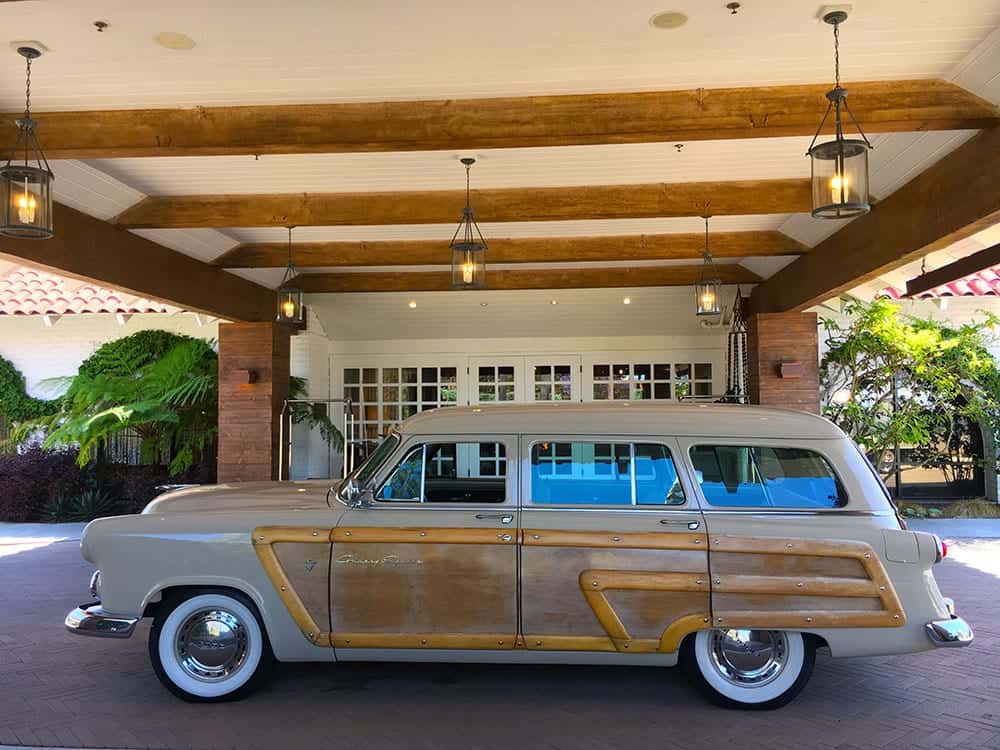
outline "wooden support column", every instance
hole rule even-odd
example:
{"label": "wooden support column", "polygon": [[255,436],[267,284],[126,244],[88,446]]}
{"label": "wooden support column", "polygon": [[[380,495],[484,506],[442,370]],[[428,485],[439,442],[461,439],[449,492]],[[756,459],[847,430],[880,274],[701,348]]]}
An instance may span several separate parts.
{"label": "wooden support column", "polygon": [[818,318],[815,313],[758,313],[748,318],[748,361],[750,398],[753,404],[792,408],[819,413]]}
{"label": "wooden support column", "polygon": [[290,377],[290,328],[273,323],[237,323],[219,325],[219,409],[218,482],[264,481],[277,479],[279,450],[280,410],[288,396]]}

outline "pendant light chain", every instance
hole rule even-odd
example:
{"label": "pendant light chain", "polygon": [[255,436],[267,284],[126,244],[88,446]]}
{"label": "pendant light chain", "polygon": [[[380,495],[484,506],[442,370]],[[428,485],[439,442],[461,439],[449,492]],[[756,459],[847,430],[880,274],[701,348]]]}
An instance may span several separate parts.
{"label": "pendant light chain", "polygon": [[835,54],[835,88],[840,89],[840,62],[839,39],[839,30],[840,22],[838,21],[833,24],[834,30]]}
{"label": "pendant light chain", "polygon": [[32,61],[31,57],[26,57],[26,94],[25,115],[25,119],[30,119],[30,107],[31,85],[31,71]]}

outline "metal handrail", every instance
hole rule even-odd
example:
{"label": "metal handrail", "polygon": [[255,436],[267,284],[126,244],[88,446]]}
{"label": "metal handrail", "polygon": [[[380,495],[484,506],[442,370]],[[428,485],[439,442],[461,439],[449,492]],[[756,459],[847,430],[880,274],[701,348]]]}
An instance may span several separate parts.
{"label": "metal handrail", "polygon": [[279,417],[279,452],[278,481],[283,481],[285,471],[285,454],[287,449],[288,457],[288,469],[290,474],[292,459],[292,442],[291,429],[288,430],[288,439],[286,444],[285,437],[285,429],[286,419],[289,415],[289,405],[298,403],[313,404],[321,403],[326,405],[329,418],[329,404],[344,404],[344,457],[342,469],[343,478],[346,478],[353,469],[354,454],[352,448],[355,441],[354,429],[355,423],[353,416],[353,402],[350,398],[332,399],[315,399],[303,398],[301,399],[287,399],[283,402]]}

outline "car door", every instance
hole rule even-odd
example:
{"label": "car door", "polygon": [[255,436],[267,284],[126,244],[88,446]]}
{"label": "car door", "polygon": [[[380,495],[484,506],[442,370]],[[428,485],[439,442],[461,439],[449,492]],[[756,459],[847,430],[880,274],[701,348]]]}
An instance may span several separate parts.
{"label": "car door", "polygon": [[539,650],[634,652],[674,652],[685,634],[707,626],[711,616],[705,524],[683,469],[678,473],[674,459],[677,449],[674,439],[540,434],[525,436],[522,442],[522,483],[521,616],[524,647]]}
{"label": "car door", "polygon": [[717,627],[799,628],[816,630],[828,627],[900,627],[906,622],[902,607],[887,570],[896,566],[902,577],[920,574],[919,567],[909,564],[919,559],[916,536],[893,528],[892,510],[872,511],[864,500],[864,490],[854,472],[843,469],[864,460],[847,439],[755,439],[718,437],[680,439],[681,448],[691,464],[702,500],[710,544],[713,624]]}
{"label": "car door", "polygon": [[396,459],[375,489],[371,506],[353,508],[344,514],[333,534],[331,586],[333,641],[338,658],[350,658],[349,651],[377,649],[513,649],[517,632],[517,517],[515,482],[507,469],[508,457],[516,456],[517,439],[511,436],[466,435],[411,437],[396,451]]}

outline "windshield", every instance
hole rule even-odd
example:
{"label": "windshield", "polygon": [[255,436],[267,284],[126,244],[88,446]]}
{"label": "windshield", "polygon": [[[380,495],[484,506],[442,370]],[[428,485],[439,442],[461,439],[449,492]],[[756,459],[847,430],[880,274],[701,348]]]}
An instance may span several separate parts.
{"label": "windshield", "polygon": [[356,467],[348,477],[348,484],[352,483],[357,486],[363,486],[369,483],[376,472],[398,445],[400,440],[397,434],[391,432],[360,465]]}

